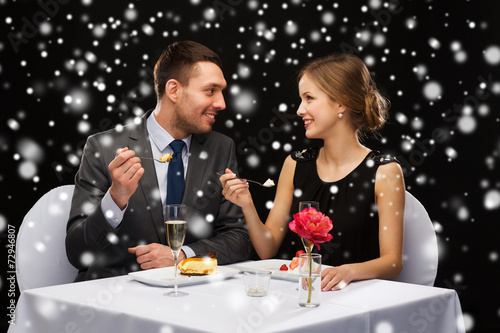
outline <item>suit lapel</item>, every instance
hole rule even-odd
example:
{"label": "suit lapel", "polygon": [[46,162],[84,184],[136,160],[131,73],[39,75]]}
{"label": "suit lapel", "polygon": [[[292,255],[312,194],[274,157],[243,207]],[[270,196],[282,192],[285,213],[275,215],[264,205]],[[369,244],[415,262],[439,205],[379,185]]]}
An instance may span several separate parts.
{"label": "suit lapel", "polygon": [[[206,150],[204,146],[205,138],[203,135],[194,135],[191,142],[190,153],[188,168],[186,176],[186,186],[183,199],[183,203],[189,206],[193,206],[198,195],[197,195],[196,191],[202,188],[202,181],[205,174],[206,168],[206,162],[199,157],[202,156],[202,152]],[[189,202],[193,199],[193,203]]]}
{"label": "suit lapel", "polygon": [[[138,183],[146,202],[146,206],[143,208],[148,210],[153,222],[160,243],[165,244],[166,240],[164,225],[163,208],[161,200],[154,161],[143,159],[141,163],[144,169],[144,173]],[[130,149],[134,150],[138,156],[150,157],[152,158],[151,146],[146,126],[146,121],[151,112],[147,112],[142,118],[142,123],[139,125],[130,133],[129,144]]]}

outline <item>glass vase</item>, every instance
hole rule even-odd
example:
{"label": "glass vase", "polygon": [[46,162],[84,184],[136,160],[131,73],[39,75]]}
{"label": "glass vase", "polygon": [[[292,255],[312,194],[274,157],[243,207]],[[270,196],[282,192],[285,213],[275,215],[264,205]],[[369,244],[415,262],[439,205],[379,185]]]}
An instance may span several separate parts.
{"label": "glass vase", "polygon": [[321,254],[308,252],[310,253],[301,254],[299,258],[299,306],[310,308],[319,306],[321,302]]}

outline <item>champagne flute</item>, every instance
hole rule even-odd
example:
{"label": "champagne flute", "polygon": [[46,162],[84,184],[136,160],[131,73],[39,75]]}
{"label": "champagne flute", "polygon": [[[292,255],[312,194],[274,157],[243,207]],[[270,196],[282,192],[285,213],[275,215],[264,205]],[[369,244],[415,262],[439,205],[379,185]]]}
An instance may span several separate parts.
{"label": "champagne flute", "polygon": [[315,201],[302,201],[300,202],[299,203],[299,212],[301,212],[306,208],[315,208],[317,212],[318,210],[319,212],[319,202]]}
{"label": "champagne flute", "polygon": [[187,293],[178,290],[177,280],[178,260],[178,256],[181,250],[181,248],[184,242],[187,226],[187,209],[185,205],[179,204],[166,205],[166,230],[168,243],[173,253],[174,259],[174,289],[164,295],[168,296],[177,297],[189,295]]}

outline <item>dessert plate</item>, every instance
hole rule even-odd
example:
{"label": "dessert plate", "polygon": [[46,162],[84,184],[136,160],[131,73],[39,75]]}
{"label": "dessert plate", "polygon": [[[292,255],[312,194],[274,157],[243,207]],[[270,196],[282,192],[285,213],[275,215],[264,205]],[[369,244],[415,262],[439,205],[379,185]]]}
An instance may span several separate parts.
{"label": "dessert plate", "polygon": [[[173,267],[168,267],[128,273],[133,279],[146,284],[164,287],[174,287],[174,268]],[[189,276],[178,274],[177,281],[178,286],[184,286],[198,284],[209,283],[223,280],[236,275],[239,271],[233,268],[221,266],[218,266],[216,274],[200,276]]]}
{"label": "dessert plate", "polygon": [[[236,268],[242,271],[249,270],[260,270],[271,271],[272,273],[271,277],[275,279],[279,279],[291,281],[298,281],[299,277],[299,269],[298,267],[293,270],[288,269],[287,271],[280,271],[279,268],[284,264],[289,267],[291,260],[275,259],[269,259],[267,260],[261,260],[257,261],[240,263],[232,265],[232,267]],[[326,265],[322,265],[322,269],[324,269],[333,266]]]}

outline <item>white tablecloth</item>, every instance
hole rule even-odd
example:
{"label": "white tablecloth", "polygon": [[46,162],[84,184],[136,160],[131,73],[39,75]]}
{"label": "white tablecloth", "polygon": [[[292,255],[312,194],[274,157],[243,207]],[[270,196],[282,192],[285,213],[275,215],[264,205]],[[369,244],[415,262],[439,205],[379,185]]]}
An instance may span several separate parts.
{"label": "white tablecloth", "polygon": [[429,332],[443,333],[452,332],[465,332],[460,304],[456,292],[452,290],[380,280],[374,280],[350,283],[345,289],[335,292],[323,292],[321,306],[312,309],[300,308],[298,302],[297,283],[272,279],[268,297],[248,297],[244,290],[242,278],[239,274],[222,282],[180,287],[190,295],[176,299],[162,295],[171,288],[157,287],[143,284],[125,276],[29,290],[22,293],[17,305],[15,324],[10,326],[9,333],[24,332],[143,332],[147,333],[196,332],[314,332],[374,332],[378,333]]}

